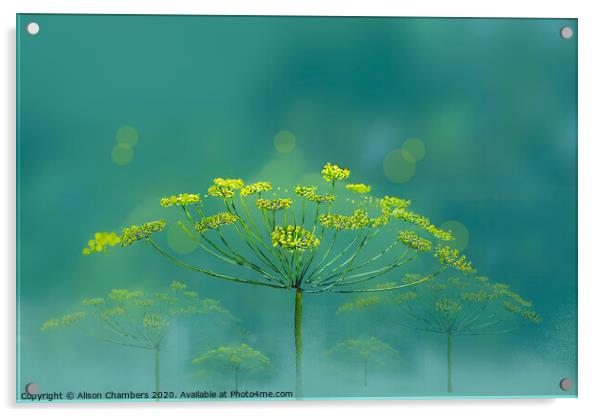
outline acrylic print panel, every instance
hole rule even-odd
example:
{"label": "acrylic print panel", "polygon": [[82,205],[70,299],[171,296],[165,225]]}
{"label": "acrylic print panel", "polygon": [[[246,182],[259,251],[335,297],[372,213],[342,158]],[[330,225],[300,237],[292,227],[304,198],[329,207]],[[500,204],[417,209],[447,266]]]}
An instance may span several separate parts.
{"label": "acrylic print panel", "polygon": [[18,401],[179,401],[261,399],[577,396],[576,340],[577,272],[576,230],[577,20],[285,17],[19,15],[18,20]]}

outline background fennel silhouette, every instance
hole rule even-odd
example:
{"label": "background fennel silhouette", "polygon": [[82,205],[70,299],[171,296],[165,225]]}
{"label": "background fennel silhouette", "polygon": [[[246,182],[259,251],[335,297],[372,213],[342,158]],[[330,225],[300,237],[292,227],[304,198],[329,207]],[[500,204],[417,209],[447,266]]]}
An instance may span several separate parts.
{"label": "background fennel silhouette", "polygon": [[[391,322],[408,328],[441,334],[446,337],[447,347],[447,392],[453,392],[453,338],[458,335],[490,335],[510,332],[525,323],[541,323],[541,317],[532,308],[532,303],[510,289],[507,284],[491,282],[487,277],[465,274],[460,276],[439,277],[423,285],[417,286],[411,290],[385,296],[373,295],[342,304],[336,313],[342,314],[374,308],[384,308],[386,315]],[[407,274],[400,282],[409,283],[422,279],[419,275]]]}
{"label": "background fennel silhouette", "polygon": [[41,331],[49,331],[72,326],[99,340],[126,347],[152,351],[154,355],[154,364],[155,392],[160,393],[161,352],[166,342],[169,328],[177,318],[184,316],[195,317],[210,314],[216,314],[230,320],[235,318],[217,300],[206,298],[201,300],[195,291],[186,291],[186,284],[173,280],[169,289],[163,292],[147,293],[139,290],[113,289],[105,296],[86,299],[82,301],[83,309],[77,312],[50,319],[41,325]]}
{"label": "background fennel silhouette", "polygon": [[399,352],[388,344],[373,336],[369,337],[349,339],[338,343],[324,354],[328,356],[334,356],[347,363],[350,362],[360,363],[363,374],[363,385],[368,386],[368,380],[369,364],[386,363],[387,360],[400,360]]}
{"label": "background fennel silhouette", "polygon": [[[341,293],[374,293],[410,287],[430,280],[449,268],[470,271],[472,267],[466,256],[442,243],[453,240],[452,234],[435,226],[428,218],[409,210],[410,200],[389,196],[379,198],[371,195],[371,186],[359,183],[344,183],[350,176],[350,170],[327,162],[321,172],[324,183],[308,185],[291,185],[291,189],[272,189],[271,182],[263,181],[246,184],[240,179],[215,178],[204,197],[222,203],[222,211],[209,215],[200,194],[185,193],[162,198],[161,206],[180,208],[182,216],[177,225],[208,255],[245,270],[244,274],[233,276],[188,263],[169,252],[155,238],[155,234],[164,230],[167,223],[162,219],[124,228],[120,236],[114,232],[99,232],[83,251],[84,255],[106,251],[115,246],[125,247],[140,241],[148,243],[155,251],[179,266],[214,278],[242,284],[294,291],[295,390],[297,397],[303,397],[303,339],[302,334],[303,295],[328,292]],[[429,272],[412,281],[385,285],[372,284],[375,279],[408,266],[420,256],[430,253],[431,264]],[[387,244],[383,246],[374,239],[378,235],[386,238]]]}
{"label": "background fennel silhouette", "polygon": [[238,392],[241,375],[241,373],[247,374],[252,373],[265,372],[271,368],[271,361],[266,355],[245,343],[237,345],[223,346],[209,350],[193,359],[192,363],[200,368],[198,372],[201,375],[206,375],[216,370],[220,371],[224,370],[231,371],[233,375],[234,385],[234,389]]}

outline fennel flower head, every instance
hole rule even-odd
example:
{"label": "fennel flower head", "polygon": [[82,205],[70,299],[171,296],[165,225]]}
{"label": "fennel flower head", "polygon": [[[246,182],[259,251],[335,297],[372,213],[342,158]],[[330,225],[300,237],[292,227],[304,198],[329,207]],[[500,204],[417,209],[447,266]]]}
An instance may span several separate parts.
{"label": "fennel flower head", "polygon": [[370,185],[368,185],[359,183],[357,184],[348,184],[346,185],[346,189],[361,194],[368,193],[372,190],[371,189]]}
{"label": "fennel flower head", "polygon": [[350,169],[342,168],[335,164],[327,163],[323,168],[321,172],[325,180],[331,182],[331,181],[342,180],[349,178],[350,174]]}
{"label": "fennel flower head", "polygon": [[92,253],[106,252],[107,248],[116,245],[121,242],[121,238],[114,232],[96,232],[94,238],[88,241],[88,247],[84,248],[82,252],[86,256]]}
{"label": "fennel flower head", "polygon": [[259,181],[254,183],[246,185],[240,189],[240,195],[243,197],[252,195],[258,193],[271,190],[272,188],[271,183],[264,181]]}
{"label": "fennel flower head", "polygon": [[320,240],[312,233],[304,229],[300,226],[294,226],[290,225],[285,227],[276,226],[271,236],[273,245],[275,247],[281,247],[284,249],[291,251],[298,251],[302,252],[308,249],[313,249],[319,246]]}
{"label": "fennel flower head", "polygon": [[195,228],[198,232],[202,234],[208,230],[221,228],[221,226],[233,224],[239,220],[239,217],[235,215],[228,212],[222,212],[217,214],[205,217],[199,222],[195,223]]}
{"label": "fennel flower head", "polygon": [[200,202],[200,195],[196,194],[182,193],[183,194],[173,195],[169,197],[165,197],[160,200],[160,204],[164,207],[177,206],[185,206],[191,204],[195,204]]}
{"label": "fennel flower head", "polygon": [[259,198],[256,202],[257,207],[261,209],[273,211],[291,208],[293,201],[287,198],[271,199],[263,199]]}
{"label": "fennel flower head", "polygon": [[244,186],[244,182],[240,179],[231,179],[215,178],[213,181],[215,185],[216,186],[222,188],[236,189],[240,189]]}
{"label": "fennel flower head", "polygon": [[134,225],[123,229],[121,239],[121,246],[125,247],[131,245],[137,241],[142,240],[149,238],[151,234],[162,231],[166,225],[166,220],[158,220],[154,221],[148,222],[140,226]]}
{"label": "fennel flower head", "polygon": [[432,246],[432,242],[426,239],[419,236],[416,232],[412,231],[401,231],[398,236],[398,240],[402,242],[406,246],[419,251],[424,252],[429,252]]}

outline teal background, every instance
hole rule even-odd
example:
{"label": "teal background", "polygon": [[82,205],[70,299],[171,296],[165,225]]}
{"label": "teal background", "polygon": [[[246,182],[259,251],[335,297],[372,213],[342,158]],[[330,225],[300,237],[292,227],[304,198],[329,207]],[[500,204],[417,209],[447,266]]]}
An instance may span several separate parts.
{"label": "teal background", "polygon": [[[459,338],[456,343],[455,396],[576,396],[577,218],[577,21],[572,19],[503,19],[18,15],[18,42],[18,339],[17,392],[28,382],[36,382],[42,391],[152,390],[152,354],[105,344],[72,330],[40,332],[43,321],[79,309],[80,299],[104,294],[111,288],[154,289],[178,278],[206,297],[218,298],[239,317],[251,336],[250,343],[271,357],[275,371],[247,385],[248,389],[293,390],[292,292],[253,288],[220,282],[177,268],[141,244],[105,255],[81,256],[81,250],[96,230],[113,230],[161,217],[173,219],[157,202],[161,197],[181,192],[204,192],[214,177],[272,180],[284,187],[315,179],[327,160],[351,168],[354,181],[371,183],[376,195],[392,194],[414,200],[414,207],[438,224],[451,220],[462,222],[471,233],[466,251],[481,273],[508,284],[534,303],[544,322],[506,335]],[[349,297],[339,293],[305,298],[305,393],[307,397],[413,397],[445,395],[445,343],[434,335],[406,331],[364,317],[358,325],[333,313]],[[192,375],[190,358],[233,337],[210,325],[205,329],[175,328],[162,367],[164,389],[179,391],[227,386],[227,382],[199,380]],[[399,350],[405,361],[372,370],[370,386],[364,387],[357,366],[330,361],[321,354],[341,339],[373,333]],[[388,180],[382,162],[390,151],[400,148],[408,138],[420,138],[427,150],[412,179],[400,184]],[[120,126],[134,126],[140,135],[131,164],[117,166],[110,157]],[[282,154],[274,148],[274,135],[283,130],[295,133],[294,151]],[[221,264],[196,251],[187,257],[217,270]],[[23,29],[30,20],[40,23],[40,34],[31,37]],[[567,24],[576,31],[572,40],[561,39],[558,31]],[[571,390],[563,393],[557,383],[565,376],[575,381]]]}

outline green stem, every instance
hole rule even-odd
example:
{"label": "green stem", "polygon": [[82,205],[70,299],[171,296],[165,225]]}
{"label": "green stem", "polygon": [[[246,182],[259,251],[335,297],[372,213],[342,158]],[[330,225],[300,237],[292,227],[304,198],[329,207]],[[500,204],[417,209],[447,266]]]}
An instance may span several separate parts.
{"label": "green stem", "polygon": [[314,222],[312,230],[312,234],[315,234],[316,229],[320,214],[319,215],[320,207],[320,203],[316,203],[316,210],[314,218]]}
{"label": "green stem", "polygon": [[367,386],[368,384],[368,361],[367,359],[368,358],[364,359],[364,386]]}
{"label": "green stem", "polygon": [[454,331],[462,331],[468,328],[480,318],[483,313],[485,313],[488,307],[491,302],[491,299],[483,304],[480,308],[475,309],[476,314],[466,314],[465,318],[456,323]]}
{"label": "green stem", "polygon": [[[336,180],[334,180],[332,181],[331,194],[334,195],[335,190],[335,186]],[[332,202],[329,202],[328,205],[328,209],[327,214],[329,215],[331,214]]]}
{"label": "green stem", "polygon": [[[195,241],[199,247],[211,255],[216,257],[219,259],[231,264],[240,265],[239,259],[234,258],[223,251],[216,245],[212,241],[202,234],[200,235],[200,239],[195,236],[181,221],[178,221],[178,225],[184,233],[186,233],[191,239]],[[207,243],[214,248],[216,252],[213,251],[204,245],[201,241],[201,239]]]}
{"label": "green stem", "polygon": [[368,233],[366,233],[363,238],[362,240],[354,252],[351,257],[350,257],[339,265],[333,268],[332,271],[337,271],[342,268],[344,268],[344,270],[343,275],[349,271],[350,267],[346,267],[348,264],[353,263],[364,246],[367,240],[371,238]]}
{"label": "green stem", "polygon": [[218,273],[202,268],[191,265],[184,262],[180,260],[172,255],[168,253],[157,245],[151,238],[147,238],[147,240],[155,250],[156,250],[165,257],[177,265],[193,271],[205,274],[212,277],[234,282],[244,283],[247,284],[261,286],[266,286],[276,288],[286,288],[285,286],[273,284],[265,282],[261,282],[250,280],[246,280],[233,277],[223,274]]}
{"label": "green stem", "polygon": [[[208,248],[185,227],[181,221],[177,223],[185,233],[194,240],[204,250],[210,254],[228,263],[240,265],[242,264],[253,269],[261,274],[266,278],[270,280],[270,277],[267,277],[265,271],[259,270],[252,265],[252,263],[233,251],[225,240],[219,228],[217,229],[222,241],[226,247],[232,253],[233,257],[227,253],[201,233],[200,238],[212,247],[217,253]],[[187,208],[183,206],[183,210],[188,218],[193,229],[195,224]],[[240,221],[244,224],[241,217],[239,216]],[[198,213],[202,213],[200,209]]]}
{"label": "green stem", "polygon": [[303,377],[302,373],[303,351],[302,328],[302,303],[303,291],[297,287],[295,295],[295,308],[294,323],[295,345],[296,375],[296,379],[295,392],[298,399],[303,397]]}
{"label": "green stem", "polygon": [[[344,290],[330,289],[331,292],[342,293],[366,293],[388,291],[403,288],[416,285],[429,280],[435,277],[446,270],[447,268],[445,267],[434,273],[424,277],[419,280],[410,283],[406,283],[388,287],[382,287],[366,289],[352,289]],[[321,290],[316,291],[305,291],[311,293],[321,292]]]}
{"label": "green stem", "polygon": [[361,234],[357,234],[346,247],[330,260],[324,265],[317,265],[309,275],[307,282],[312,282],[315,286],[317,282],[322,281],[319,278],[322,272],[331,265],[342,256],[346,254],[348,250],[352,248],[359,239]]}
{"label": "green stem", "polygon": [[239,367],[238,365],[235,369],[235,390],[238,391],[239,381]]}
{"label": "green stem", "polygon": [[[233,225],[236,232],[258,258],[275,272],[282,275],[282,272],[274,265],[266,254],[255,244],[258,243],[262,246],[264,246],[268,253],[272,253],[272,248],[265,243],[261,236],[257,236],[246,224],[242,216],[236,211],[235,206],[231,209],[226,200],[223,201],[228,212],[237,216],[243,228],[242,232],[236,223]],[[267,219],[264,213],[264,218],[266,227],[269,227]],[[271,233],[268,228],[268,238]],[[266,211],[262,209],[262,213]]]}
{"label": "green stem", "polygon": [[155,390],[157,394],[157,401],[159,401],[160,383],[160,350],[159,348],[155,348]]}
{"label": "green stem", "polygon": [[452,385],[452,334],[448,332],[447,337],[447,389],[448,393],[451,393],[453,388]]}
{"label": "green stem", "polygon": [[249,223],[254,230],[257,234],[261,234],[260,230],[256,225],[250,212],[245,202],[244,201],[244,197],[243,197],[239,195],[240,200],[241,204],[247,215],[248,220],[249,218]]}
{"label": "green stem", "polygon": [[345,277],[345,270],[340,276],[331,286],[340,286],[353,285],[362,282],[366,281],[371,280],[388,272],[394,269],[404,265],[414,260],[418,255],[418,251],[413,256],[405,260],[399,258],[396,263],[384,267],[377,270],[370,271]]}
{"label": "green stem", "polygon": [[366,235],[356,250],[353,256],[347,261],[349,265],[342,273],[341,278],[329,284],[325,287],[320,290],[321,291],[325,291],[335,286],[342,280],[343,280],[346,273],[348,269],[352,266],[353,262],[362,248],[366,241],[367,237]]}
{"label": "green stem", "polygon": [[[377,260],[383,256],[396,246],[400,241],[395,241],[383,250],[373,257],[360,264],[357,265],[347,270],[348,273],[355,271]],[[407,248],[398,259],[404,259],[408,252],[409,252],[409,248]],[[331,275],[327,279],[332,277]]]}
{"label": "green stem", "polygon": [[274,277],[258,265],[248,260],[233,248],[227,241],[221,230],[218,227],[217,231],[220,239],[232,255],[236,257],[238,265],[242,265],[254,270],[268,280],[274,282],[279,282],[278,278]]}

